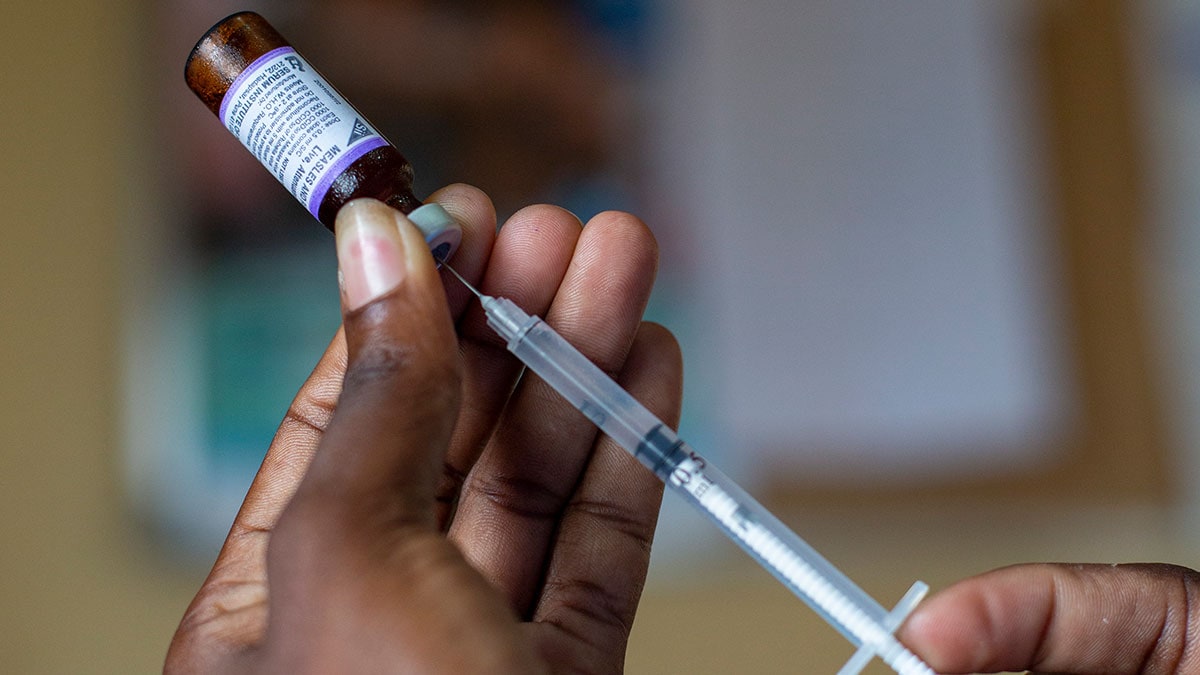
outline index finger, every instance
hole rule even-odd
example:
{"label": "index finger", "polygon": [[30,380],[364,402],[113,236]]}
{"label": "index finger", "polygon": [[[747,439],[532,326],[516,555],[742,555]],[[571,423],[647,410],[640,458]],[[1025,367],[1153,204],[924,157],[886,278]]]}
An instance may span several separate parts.
{"label": "index finger", "polygon": [[1173,565],[1018,565],[994,571],[960,582],[933,597],[915,611],[902,630],[901,639],[939,673],[962,673],[1020,671],[1107,675],[1162,674],[1200,673],[1200,642],[1195,633],[1200,624],[1200,573]]}

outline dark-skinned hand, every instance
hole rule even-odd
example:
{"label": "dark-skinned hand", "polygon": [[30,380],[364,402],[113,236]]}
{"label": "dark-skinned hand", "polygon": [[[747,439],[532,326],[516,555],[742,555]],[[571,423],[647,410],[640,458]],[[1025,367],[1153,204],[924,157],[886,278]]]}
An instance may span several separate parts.
{"label": "dark-skinned hand", "polygon": [[[421,236],[404,217],[376,202],[360,201],[344,208],[337,222],[345,324],[289,409],[210,574],[188,609],[168,652],[167,672],[620,673],[625,647],[643,582],[661,493],[660,483],[508,355],[457,281],[444,288]],[[1180,675],[1200,672],[1200,575],[1190,569],[1165,565],[1024,565],[998,570],[955,584],[920,606],[901,631],[901,639],[940,673],[1023,671],[1080,675]],[[665,329],[639,321],[655,274],[656,247],[647,229],[630,215],[613,213],[598,215],[585,229],[567,212],[543,205],[518,212],[496,236],[494,213],[485,195],[465,186],[451,186],[432,197],[461,219],[466,233],[455,267],[490,294],[505,295],[549,322],[669,423],[678,419],[681,371],[677,346]]]}
{"label": "dark-skinned hand", "polygon": [[[642,588],[662,491],[660,482],[508,354],[465,289],[437,268],[420,234],[402,215],[373,200],[360,200],[344,207],[337,218],[337,247],[342,280],[343,328],[295,399],[265,458],[212,570],[182,620],[167,656],[167,672],[393,673],[616,673],[622,671],[625,647]],[[681,362],[676,342],[664,328],[641,322],[657,264],[657,246],[647,227],[630,215],[612,212],[595,216],[585,228],[567,211],[547,206],[524,208],[496,232],[494,211],[485,194],[465,186],[450,186],[431,197],[462,221],[465,239],[453,262],[457,270],[487,293],[505,296],[548,322],[665,421],[676,424],[681,396]]]}

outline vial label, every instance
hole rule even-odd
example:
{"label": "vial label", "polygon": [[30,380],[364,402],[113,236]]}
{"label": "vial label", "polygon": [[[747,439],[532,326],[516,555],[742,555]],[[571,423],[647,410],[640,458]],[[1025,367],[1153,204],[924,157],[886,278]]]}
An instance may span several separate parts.
{"label": "vial label", "polygon": [[387,141],[372,127],[292,47],[281,47],[262,55],[243,71],[228,90],[222,102],[220,116],[223,123],[264,166],[315,216],[332,183],[348,166],[371,150],[387,145]]}

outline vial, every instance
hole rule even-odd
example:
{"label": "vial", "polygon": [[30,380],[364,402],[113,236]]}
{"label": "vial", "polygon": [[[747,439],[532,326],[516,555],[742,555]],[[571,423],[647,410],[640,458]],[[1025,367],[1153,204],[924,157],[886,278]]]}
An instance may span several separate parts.
{"label": "vial", "polygon": [[332,231],[337,212],[346,202],[359,197],[373,197],[405,213],[421,229],[436,258],[448,260],[461,241],[461,227],[439,204],[422,204],[412,192],[413,170],[402,154],[273,28],[262,16],[252,12],[238,12],[215,24],[198,42],[187,59],[184,73],[188,86],[256,158],[325,226]]}

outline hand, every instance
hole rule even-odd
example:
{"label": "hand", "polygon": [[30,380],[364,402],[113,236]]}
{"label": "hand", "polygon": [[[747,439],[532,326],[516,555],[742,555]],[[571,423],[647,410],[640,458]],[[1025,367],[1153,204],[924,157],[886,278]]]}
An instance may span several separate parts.
{"label": "hand", "polygon": [[[184,616],[168,653],[166,670],[185,672],[339,672],[470,673],[618,672],[644,579],[662,489],[659,481],[510,356],[486,324],[478,304],[446,272],[447,290],[420,235],[402,215],[368,199],[345,206],[337,219],[339,263],[343,280],[344,325],[286,415],[209,576]],[[677,345],[666,330],[640,321],[656,269],[656,242],[642,223],[622,213],[599,214],[584,229],[570,213],[544,205],[519,211],[497,234],[491,202],[476,189],[454,185],[431,197],[460,219],[466,232],[454,266],[487,293],[504,296],[547,321],[669,424],[677,423],[682,372]]]}
{"label": "hand", "polygon": [[1200,573],[1174,565],[1024,565],[1001,569],[960,582],[936,595],[917,609],[902,629],[901,638],[936,671],[942,674],[1033,670],[1041,673],[1113,675],[1177,675],[1200,673]]}

